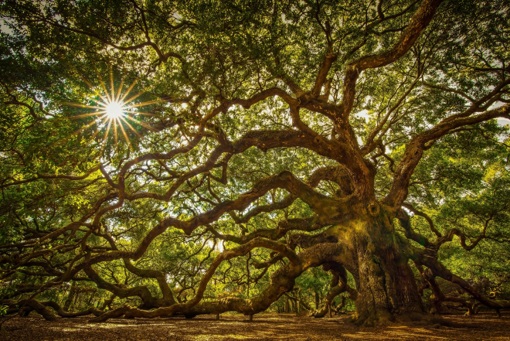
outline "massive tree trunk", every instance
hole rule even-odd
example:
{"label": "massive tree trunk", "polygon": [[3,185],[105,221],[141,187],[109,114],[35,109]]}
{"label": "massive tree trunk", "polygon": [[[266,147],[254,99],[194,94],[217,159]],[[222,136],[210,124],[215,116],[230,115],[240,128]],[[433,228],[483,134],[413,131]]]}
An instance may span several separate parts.
{"label": "massive tree trunk", "polygon": [[408,263],[408,258],[403,254],[403,250],[396,235],[390,214],[377,204],[370,213],[352,223],[353,227],[352,232],[353,257],[356,268],[355,278],[357,282],[356,315],[356,322],[360,324],[369,325],[381,324],[398,319],[416,318],[424,312],[421,300],[413,273]]}

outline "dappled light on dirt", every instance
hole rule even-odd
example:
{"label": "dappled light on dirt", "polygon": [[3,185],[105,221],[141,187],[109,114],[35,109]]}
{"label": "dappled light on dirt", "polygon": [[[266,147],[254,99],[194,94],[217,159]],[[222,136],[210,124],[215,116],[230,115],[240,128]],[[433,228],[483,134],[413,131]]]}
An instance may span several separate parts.
{"label": "dappled light on dirt", "polygon": [[510,340],[510,317],[505,315],[500,319],[491,314],[474,316],[470,318],[462,316],[445,316],[443,323],[426,325],[422,324],[396,324],[385,327],[371,328],[357,327],[350,323],[348,314],[332,318],[316,319],[309,317],[297,317],[293,315],[259,314],[250,322],[246,316],[225,314],[218,320],[211,315],[189,319],[111,319],[107,323],[93,324],[87,322],[87,318],[65,319],[49,322],[35,315],[25,318],[18,317],[8,320],[4,320],[0,332],[0,340],[206,340],[373,340]]}

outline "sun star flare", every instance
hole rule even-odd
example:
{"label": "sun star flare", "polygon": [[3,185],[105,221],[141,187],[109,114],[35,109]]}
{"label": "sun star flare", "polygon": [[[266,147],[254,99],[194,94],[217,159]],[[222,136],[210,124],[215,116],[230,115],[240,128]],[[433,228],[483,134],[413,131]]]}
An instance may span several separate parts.
{"label": "sun star flare", "polygon": [[159,102],[157,100],[140,102],[136,101],[144,92],[139,92],[133,95],[132,92],[137,82],[136,80],[125,90],[123,80],[116,88],[112,73],[110,76],[110,84],[109,88],[103,81],[100,81],[100,87],[94,86],[88,81],[85,80],[91,90],[98,91],[96,99],[91,99],[92,104],[88,104],[66,103],[72,106],[88,109],[92,109],[93,111],[77,115],[72,118],[77,119],[88,117],[94,117],[94,121],[89,123],[76,132],[78,133],[90,128],[96,124],[96,130],[93,136],[97,136],[102,131],[104,132],[103,137],[103,148],[110,137],[114,138],[115,143],[117,145],[120,133],[130,148],[131,146],[129,131],[138,136],[140,135],[136,126],[141,126],[149,130],[154,130],[151,126],[141,120],[139,116],[152,116],[151,113],[140,111],[139,108]]}

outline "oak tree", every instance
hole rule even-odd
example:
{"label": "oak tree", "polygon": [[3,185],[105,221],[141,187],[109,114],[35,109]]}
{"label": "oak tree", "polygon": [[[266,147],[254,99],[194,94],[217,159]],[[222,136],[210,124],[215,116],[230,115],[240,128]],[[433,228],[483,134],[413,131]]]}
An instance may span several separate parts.
{"label": "oak tree", "polygon": [[[1,3],[0,200],[1,298],[11,312],[35,310],[47,318],[95,313],[97,322],[113,317],[192,316],[236,311],[250,316],[268,309],[284,295],[299,301],[298,288],[316,286],[315,314],[322,317],[335,297],[345,292],[355,303],[357,323],[370,325],[423,316],[430,305],[438,309],[447,301],[459,302],[474,312],[474,304],[502,310],[510,304],[477,285],[455,258],[493,248],[501,259],[493,268],[501,269],[509,248],[510,195],[508,123],[510,116],[510,2],[482,0],[306,0],[296,1],[46,0],[6,0]],[[450,296],[443,283],[450,283],[468,296]]]}

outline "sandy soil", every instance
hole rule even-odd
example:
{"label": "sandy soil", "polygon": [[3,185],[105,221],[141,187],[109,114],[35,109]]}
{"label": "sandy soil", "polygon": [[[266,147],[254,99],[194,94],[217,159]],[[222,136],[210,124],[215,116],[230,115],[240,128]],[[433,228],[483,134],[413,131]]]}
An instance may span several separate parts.
{"label": "sandy soil", "polygon": [[0,340],[139,340],[322,340],[496,340],[510,340],[510,313],[499,318],[493,314],[485,314],[469,317],[449,315],[443,317],[445,323],[425,324],[396,324],[385,327],[373,328],[359,328],[350,323],[347,315],[337,316],[330,318],[316,319],[309,317],[298,317],[291,315],[257,314],[252,321],[241,315],[222,315],[219,321],[215,316],[200,316],[191,320],[181,319],[112,319],[105,323],[93,324],[87,322],[88,318],[62,319],[49,323],[38,316],[20,317],[1,320]]}

